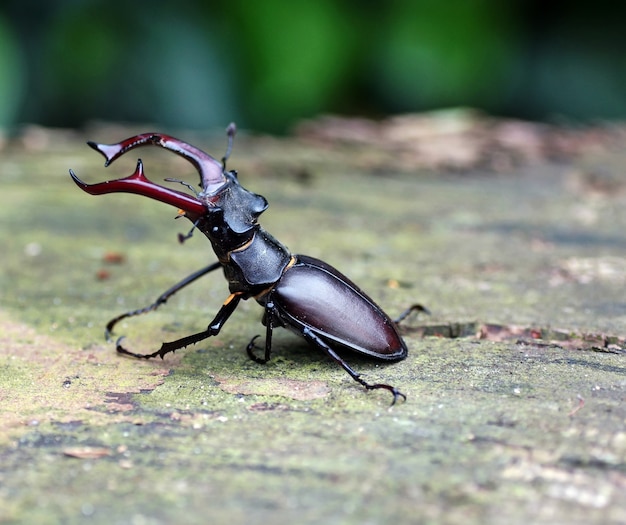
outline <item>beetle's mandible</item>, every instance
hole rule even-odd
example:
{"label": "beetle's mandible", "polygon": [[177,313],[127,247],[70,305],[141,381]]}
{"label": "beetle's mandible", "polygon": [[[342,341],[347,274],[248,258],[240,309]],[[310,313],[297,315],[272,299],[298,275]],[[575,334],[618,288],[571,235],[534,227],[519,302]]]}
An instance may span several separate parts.
{"label": "beetle's mandible", "polygon": [[[273,328],[285,327],[300,335],[335,361],[355,380],[368,389],[386,389],[393,394],[393,403],[406,396],[393,386],[380,383],[371,384],[362,379],[336,351],[345,349],[383,361],[397,361],[406,358],[407,348],[397,329],[396,323],[371,299],[350,280],[327,263],[309,256],[291,254],[283,245],[258,224],[258,216],[269,207],[266,199],[243,188],[238,180],[236,171],[226,169],[226,161],[232,149],[235,127],[232,123],[228,128],[228,149],[221,162],[195,147],[170,136],[158,133],[141,134],[111,145],[88,142],[89,146],[105,156],[107,166],[126,152],[143,145],[155,145],[174,152],[191,162],[199,172],[201,191],[196,191],[192,186],[182,183],[193,191],[193,195],[155,184],[144,175],[142,161],[138,161],[135,172],[128,177],[96,184],[86,184],[70,169],[70,176],[82,190],[93,195],[120,192],[135,193],[178,207],[194,226],[187,236],[180,236],[181,243],[196,229],[200,230],[210,241],[218,260],[192,274],[165,292],[152,305],[125,313],[111,320],[106,327],[107,339],[119,320],[154,310],[179,290],[212,271],[221,267],[228,282],[230,293],[206,330],[162,345],[158,351],[150,354],[141,354],[129,351],[118,340],[117,352],[138,358],[164,357],[168,353],[218,334],[241,300],[253,298],[265,309],[263,320],[266,330],[263,358],[255,354],[256,335],[245,348],[250,358],[259,363],[265,363],[270,359]],[[399,320],[412,310],[428,311],[423,307],[414,304]]]}

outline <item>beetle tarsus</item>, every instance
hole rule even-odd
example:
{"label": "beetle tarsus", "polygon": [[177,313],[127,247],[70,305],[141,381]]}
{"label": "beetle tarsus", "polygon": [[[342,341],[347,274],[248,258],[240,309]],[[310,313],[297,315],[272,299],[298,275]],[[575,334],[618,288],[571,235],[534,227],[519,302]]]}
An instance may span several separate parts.
{"label": "beetle tarsus", "polygon": [[385,389],[390,391],[394,397],[392,402],[390,406],[394,406],[399,398],[401,398],[406,402],[406,395],[401,392],[395,387],[385,384],[368,384],[364,382],[362,383],[366,389],[370,390],[377,389]]}
{"label": "beetle tarsus", "polygon": [[139,359],[150,359],[159,356],[159,351],[155,352],[151,354],[141,354],[129,351],[121,345],[121,341],[126,337],[121,335],[116,342],[116,351],[121,354],[124,355]]}
{"label": "beetle tarsus", "polygon": [[267,359],[261,358],[257,356],[253,351],[260,348],[255,344],[255,340],[261,336],[256,334],[251,340],[246,347],[246,351],[249,358],[256,363],[263,364],[267,363]]}
{"label": "beetle tarsus", "polygon": [[201,341],[216,334],[214,330],[208,329],[205,331],[190,335],[174,341],[162,343],[160,349],[150,354],[143,354],[132,352],[123,347],[119,342],[125,337],[123,336],[119,338],[116,344],[116,349],[118,353],[140,359],[150,359],[158,357],[164,358],[164,356],[170,353]]}

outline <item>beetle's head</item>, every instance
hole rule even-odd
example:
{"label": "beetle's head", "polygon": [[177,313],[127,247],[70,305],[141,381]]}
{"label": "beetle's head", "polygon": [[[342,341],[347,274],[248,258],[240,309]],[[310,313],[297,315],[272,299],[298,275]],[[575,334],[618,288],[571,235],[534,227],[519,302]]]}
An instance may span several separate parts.
{"label": "beetle's head", "polygon": [[243,233],[254,227],[257,223],[258,216],[267,209],[268,205],[267,201],[263,196],[252,193],[241,186],[237,178],[237,171],[226,171],[226,162],[230,156],[236,131],[235,123],[231,123],[227,128],[228,144],[227,150],[221,161],[221,169],[220,173],[222,180],[219,184],[207,179],[207,175],[213,175],[211,171],[201,172],[201,183],[203,190],[196,196],[205,203],[210,215],[212,210],[221,210],[223,213],[218,220],[224,223],[235,233]]}

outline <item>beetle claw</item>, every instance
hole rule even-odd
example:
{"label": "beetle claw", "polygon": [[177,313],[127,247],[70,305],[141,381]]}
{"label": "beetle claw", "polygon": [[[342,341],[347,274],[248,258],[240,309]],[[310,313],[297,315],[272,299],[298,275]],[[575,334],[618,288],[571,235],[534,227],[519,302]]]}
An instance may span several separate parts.
{"label": "beetle claw", "polygon": [[403,402],[406,402],[406,395],[401,392],[394,387],[392,391],[391,391],[394,397],[392,402],[390,406],[394,406],[399,397],[403,398]]}
{"label": "beetle claw", "polygon": [[255,340],[261,336],[259,335],[255,335],[248,344],[246,348],[246,352],[250,359],[260,364],[265,364],[268,360],[259,357],[254,354],[254,350],[258,348],[255,344]]}
{"label": "beetle claw", "polygon": [[[393,396],[393,400],[390,406],[394,406],[399,398],[402,398],[405,402],[407,398],[406,395],[401,392],[395,387],[385,384],[371,384],[363,383],[367,390],[380,389],[385,389],[390,391]],[[357,381],[361,382],[358,378]]]}

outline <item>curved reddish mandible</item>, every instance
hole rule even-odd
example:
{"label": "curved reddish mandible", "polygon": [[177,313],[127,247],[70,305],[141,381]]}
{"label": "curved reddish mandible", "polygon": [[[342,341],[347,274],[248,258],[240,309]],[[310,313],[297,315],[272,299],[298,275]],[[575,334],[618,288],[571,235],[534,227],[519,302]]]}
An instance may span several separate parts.
{"label": "curved reddish mandible", "polygon": [[84,191],[92,195],[99,195],[118,192],[139,194],[179,208],[191,215],[200,216],[206,213],[206,208],[204,204],[191,195],[158,185],[149,180],[143,173],[143,163],[139,158],[135,172],[130,176],[120,179],[93,184],[88,184],[79,179],[72,169],[69,171],[72,178],[77,185]]}

